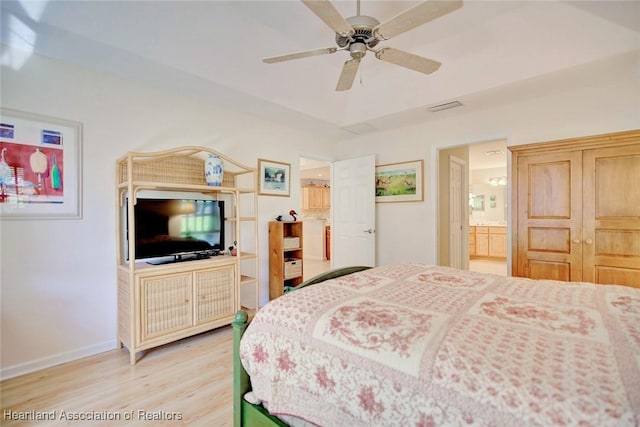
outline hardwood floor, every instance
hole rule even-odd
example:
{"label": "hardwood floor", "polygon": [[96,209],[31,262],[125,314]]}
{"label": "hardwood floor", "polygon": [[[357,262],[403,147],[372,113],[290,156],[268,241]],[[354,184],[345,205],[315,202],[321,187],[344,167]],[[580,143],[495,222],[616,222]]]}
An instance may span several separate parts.
{"label": "hardwood floor", "polygon": [[[127,426],[183,425],[194,426],[231,426],[233,422],[232,396],[233,382],[233,338],[231,326],[227,326],[148,351],[131,367],[129,357],[127,350],[115,350],[0,382],[0,426],[57,426],[70,425]],[[25,422],[17,417],[30,417]],[[33,420],[37,417],[50,419]],[[80,416],[84,419],[72,419]]]}
{"label": "hardwood floor", "polygon": [[502,275],[503,276],[507,276],[507,266],[506,261],[496,260],[492,260],[474,259],[469,261],[469,270],[472,271]]}
{"label": "hardwood floor", "polygon": [[303,280],[307,280],[319,274],[327,271],[331,268],[330,263],[331,262],[327,260],[323,261],[307,259],[303,259]]}

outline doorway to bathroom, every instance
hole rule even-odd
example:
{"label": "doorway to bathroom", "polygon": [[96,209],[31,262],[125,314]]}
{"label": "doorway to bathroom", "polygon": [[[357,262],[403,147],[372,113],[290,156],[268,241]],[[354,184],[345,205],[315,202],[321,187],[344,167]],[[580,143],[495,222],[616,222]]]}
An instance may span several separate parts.
{"label": "doorway to bathroom", "polygon": [[510,258],[508,241],[509,237],[508,212],[509,199],[508,194],[507,154],[506,139],[488,141],[440,149],[438,153],[438,264],[461,269],[504,275],[508,275],[508,265]]}
{"label": "doorway to bathroom", "polygon": [[507,276],[507,259],[509,248],[507,235],[508,223],[507,156],[506,139],[497,140],[469,145],[469,238],[469,270],[503,275]]}

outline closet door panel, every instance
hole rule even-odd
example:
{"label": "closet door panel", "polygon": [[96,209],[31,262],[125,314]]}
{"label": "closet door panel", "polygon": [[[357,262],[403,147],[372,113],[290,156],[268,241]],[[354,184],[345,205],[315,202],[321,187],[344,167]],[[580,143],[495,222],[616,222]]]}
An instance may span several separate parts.
{"label": "closet door panel", "polygon": [[572,215],[572,206],[571,171],[572,167],[571,159],[561,159],[550,161],[543,161],[546,156],[541,159],[531,159],[527,164],[528,181],[527,189],[529,196],[527,201],[528,219],[570,219]]}
{"label": "closet door panel", "polygon": [[517,159],[517,246],[516,275],[538,279],[565,280],[581,280],[582,247],[580,243],[582,238],[582,155],[580,151],[525,155]]}
{"label": "closet door panel", "polygon": [[595,283],[608,284],[620,284],[640,288],[640,271],[636,268],[625,268],[602,266],[596,266],[594,269]]}
{"label": "closet door panel", "polygon": [[546,261],[539,259],[529,259],[528,266],[529,278],[536,279],[570,281],[571,277],[571,265],[568,263],[564,263],[556,261]]}
{"label": "closet door panel", "polygon": [[637,144],[619,147],[584,150],[584,259],[583,280],[606,284],[614,283],[640,287],[640,139]]}

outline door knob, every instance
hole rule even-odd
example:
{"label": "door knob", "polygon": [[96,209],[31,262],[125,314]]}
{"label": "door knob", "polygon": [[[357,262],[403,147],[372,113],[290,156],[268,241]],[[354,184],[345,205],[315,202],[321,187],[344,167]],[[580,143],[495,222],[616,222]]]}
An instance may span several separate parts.
{"label": "door knob", "polygon": [[364,230],[365,233],[373,234],[374,232],[374,230],[370,228],[371,229]]}

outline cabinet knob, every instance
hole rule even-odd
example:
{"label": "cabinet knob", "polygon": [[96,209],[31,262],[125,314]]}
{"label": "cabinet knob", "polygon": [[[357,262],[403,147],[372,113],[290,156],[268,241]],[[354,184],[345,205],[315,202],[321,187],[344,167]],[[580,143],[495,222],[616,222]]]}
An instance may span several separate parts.
{"label": "cabinet knob", "polygon": [[594,242],[590,239],[586,239],[585,242],[587,245],[590,245]]}
{"label": "cabinet knob", "polygon": [[575,239],[571,241],[575,244],[579,244],[580,243],[580,239]]}

